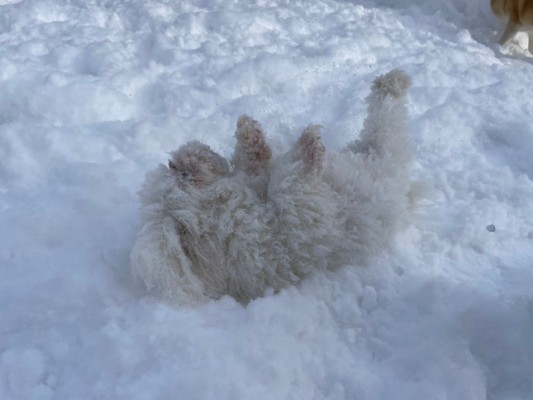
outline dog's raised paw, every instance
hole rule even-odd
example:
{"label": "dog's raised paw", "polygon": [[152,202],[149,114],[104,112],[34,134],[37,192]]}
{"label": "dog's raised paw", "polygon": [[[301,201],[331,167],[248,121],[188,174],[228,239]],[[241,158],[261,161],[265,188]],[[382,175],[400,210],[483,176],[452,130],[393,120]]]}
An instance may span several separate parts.
{"label": "dog's raised paw", "polygon": [[263,129],[258,121],[246,115],[241,115],[237,122],[237,129],[235,135],[237,140],[237,144],[233,158],[233,163],[237,169],[243,170],[252,175],[261,173],[268,168],[268,165],[272,156],[272,152],[266,141]]}
{"label": "dog's raised paw", "polygon": [[405,72],[399,69],[395,69],[386,74],[378,76],[374,81],[372,87],[372,92],[384,96],[390,95],[394,98],[398,99],[405,96],[412,83],[409,75]]}
{"label": "dog's raised paw", "polygon": [[326,150],[321,138],[321,125],[309,125],[302,133],[296,145],[296,156],[303,160],[307,168],[318,173],[319,173],[323,170],[324,166]]}
{"label": "dog's raised paw", "polygon": [[197,188],[202,188],[208,186],[222,178],[229,176],[229,165],[226,159],[216,153],[208,146],[197,141],[192,141],[183,145],[176,151],[170,152],[171,158],[168,163],[168,167],[174,174],[179,182],[187,183]]}
{"label": "dog's raised paw", "polygon": [[238,118],[237,125],[237,129],[235,135],[238,142],[243,148],[250,149],[257,147],[265,143],[264,133],[262,128],[259,122],[250,117],[246,115],[243,115]]}

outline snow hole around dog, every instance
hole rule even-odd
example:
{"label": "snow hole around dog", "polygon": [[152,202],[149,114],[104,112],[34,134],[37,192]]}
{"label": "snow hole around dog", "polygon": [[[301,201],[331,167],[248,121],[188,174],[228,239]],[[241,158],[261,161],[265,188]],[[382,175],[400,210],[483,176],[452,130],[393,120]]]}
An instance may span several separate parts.
{"label": "snow hole around dog", "polygon": [[[520,37],[506,50],[496,44],[501,23],[491,14],[489,0],[409,1],[399,0],[231,1],[0,0],[0,399],[211,399],[530,400],[533,396],[533,160],[532,95],[533,65]],[[328,150],[337,151],[362,129],[371,79],[395,68],[404,69],[414,80],[407,99],[414,158],[413,177],[428,184],[429,196],[406,231],[397,236],[392,248],[363,265],[346,265],[334,272],[316,274],[299,284],[242,305],[228,296],[196,307],[172,307],[150,295],[130,274],[129,253],[141,224],[138,194],[147,172],[169,159],[169,152],[194,139],[204,143],[226,158],[232,156],[236,118],[244,112],[261,121],[273,150],[289,149],[309,122],[323,126],[322,140]]]}

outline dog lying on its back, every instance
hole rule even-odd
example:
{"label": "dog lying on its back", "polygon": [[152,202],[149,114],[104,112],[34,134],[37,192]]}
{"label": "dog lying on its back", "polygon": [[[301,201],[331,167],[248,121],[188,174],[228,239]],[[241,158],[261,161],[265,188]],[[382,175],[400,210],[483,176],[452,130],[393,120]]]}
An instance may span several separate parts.
{"label": "dog lying on its back", "polygon": [[494,14],[502,19],[506,20],[507,24],[503,33],[499,41],[499,45],[504,45],[515,36],[515,34],[521,31],[527,31],[529,34],[529,42],[528,46],[530,54],[533,54],[533,0],[491,0],[491,7]]}
{"label": "dog lying on its back", "polygon": [[361,261],[389,246],[395,234],[409,224],[416,186],[410,179],[411,152],[405,98],[411,80],[404,72],[396,70],[375,79],[371,94],[367,99],[368,113],[360,137],[347,145],[341,153],[327,153],[321,139],[319,126],[311,125],[306,128],[292,148],[285,154],[274,159],[260,124],[248,116],[238,118],[236,135],[237,142],[231,163],[200,142],[190,142],[171,154],[171,160],[148,174],[141,195],[144,226],[138,235],[130,256],[133,274],[140,278],[149,290],[172,302],[180,304],[197,302],[229,295],[243,303],[260,296],[269,288],[277,290],[299,282],[313,272],[334,269],[344,264]]}

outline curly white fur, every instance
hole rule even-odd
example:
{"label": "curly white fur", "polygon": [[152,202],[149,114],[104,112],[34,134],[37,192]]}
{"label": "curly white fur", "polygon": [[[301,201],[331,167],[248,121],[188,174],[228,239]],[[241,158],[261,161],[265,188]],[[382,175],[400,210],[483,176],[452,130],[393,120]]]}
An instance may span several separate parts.
{"label": "curly white fur", "polygon": [[229,295],[244,303],[263,294],[267,288],[279,289],[298,282],[313,271],[332,269],[376,253],[390,244],[395,233],[409,223],[411,209],[414,199],[410,172],[411,156],[405,97],[411,81],[404,72],[396,70],[375,79],[368,100],[368,114],[360,138],[351,143],[341,153],[327,153],[321,141],[319,125],[307,127],[291,150],[274,160],[259,123],[248,116],[239,117],[236,134],[237,143],[232,160],[233,170],[226,160],[201,143],[190,142],[172,154],[168,166],[162,165],[148,174],[141,195],[144,225],[137,238],[131,253],[132,272],[151,290],[169,301],[184,304]]}

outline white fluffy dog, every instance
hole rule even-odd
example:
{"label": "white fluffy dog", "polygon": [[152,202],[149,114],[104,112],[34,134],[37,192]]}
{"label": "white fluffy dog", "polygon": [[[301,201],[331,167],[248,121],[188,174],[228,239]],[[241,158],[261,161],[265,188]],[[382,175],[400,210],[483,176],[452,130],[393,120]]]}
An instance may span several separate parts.
{"label": "white fluffy dog", "polygon": [[405,98],[411,79],[401,71],[396,70],[375,79],[368,101],[368,113],[360,138],[348,144],[344,152],[327,154],[320,137],[320,127],[311,125],[304,130],[297,142],[289,152],[275,159],[258,122],[247,116],[238,119],[236,135],[237,143],[231,163],[200,142],[190,142],[171,154],[168,166],[162,165],[148,174],[141,195],[144,225],[137,238],[131,253],[132,273],[141,279],[149,290],[174,303],[183,304],[229,295],[243,303],[260,296],[269,288],[276,290],[298,282],[314,271],[333,269],[347,263],[359,262],[389,245],[395,233],[409,223],[415,186],[410,177],[411,154]]}

